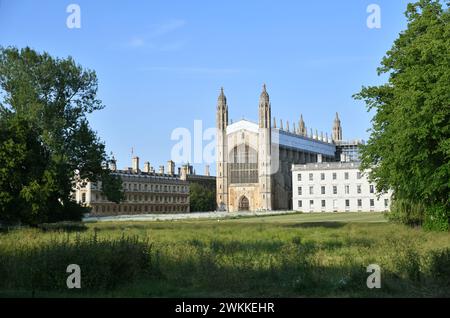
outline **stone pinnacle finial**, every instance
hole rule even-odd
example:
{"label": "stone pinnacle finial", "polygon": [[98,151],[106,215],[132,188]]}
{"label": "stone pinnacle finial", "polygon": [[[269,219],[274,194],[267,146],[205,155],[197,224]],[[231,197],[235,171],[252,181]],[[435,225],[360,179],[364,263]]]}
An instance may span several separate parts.
{"label": "stone pinnacle finial", "polygon": [[226,98],[224,93],[224,89],[222,86],[220,90],[220,96],[219,94],[218,100],[220,104],[226,104]]}

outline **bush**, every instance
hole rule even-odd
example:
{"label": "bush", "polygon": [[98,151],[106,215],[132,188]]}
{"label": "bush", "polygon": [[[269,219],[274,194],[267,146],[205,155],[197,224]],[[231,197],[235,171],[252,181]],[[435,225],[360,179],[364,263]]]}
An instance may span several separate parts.
{"label": "bush", "polygon": [[446,206],[435,206],[428,209],[427,212],[424,223],[424,229],[428,230],[441,231],[448,231],[449,229],[449,214],[450,212],[444,207]]}
{"label": "bush", "polygon": [[151,255],[152,251],[151,246],[146,240],[140,240],[135,237],[123,237],[113,240],[98,240],[96,234],[83,240],[77,235],[76,239],[72,241],[67,238],[59,241],[53,240],[44,245],[34,249],[23,249],[0,253],[0,274],[2,278],[0,282],[0,288],[18,290],[47,290],[67,291],[66,280],[69,275],[66,271],[68,265],[73,264],[79,265],[81,270],[81,289],[92,291],[113,289],[120,285],[132,282],[139,277],[147,276],[158,273],[157,262],[152,259]]}
{"label": "bush", "polygon": [[392,200],[391,211],[387,215],[388,220],[394,222],[408,225],[413,226],[422,225],[424,221],[425,215],[425,208],[422,204],[418,203],[413,203],[408,200],[396,198]]}
{"label": "bush", "polygon": [[442,282],[448,286],[450,286],[450,249],[447,249],[439,251],[434,251],[430,252],[430,263],[429,268],[431,277]]}

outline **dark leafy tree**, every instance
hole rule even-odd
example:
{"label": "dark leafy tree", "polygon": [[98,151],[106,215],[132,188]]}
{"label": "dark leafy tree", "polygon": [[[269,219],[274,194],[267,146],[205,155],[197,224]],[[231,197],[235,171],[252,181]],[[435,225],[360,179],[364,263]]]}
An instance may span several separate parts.
{"label": "dark leafy tree", "polygon": [[202,185],[195,183],[190,183],[190,212],[199,212],[214,211],[216,207],[216,199],[215,190],[209,189]]}
{"label": "dark leafy tree", "polygon": [[[12,174],[19,168],[23,169],[21,178],[39,178],[35,180],[41,190],[30,187],[22,190],[22,194],[18,198],[15,192],[8,192],[8,188],[1,188],[2,196],[13,197],[17,200],[25,198],[37,198],[39,191],[45,191],[42,199],[33,199],[33,209],[26,211],[27,207],[18,205],[7,213],[20,216],[20,221],[32,224],[70,219],[79,219],[83,210],[73,201],[72,192],[75,185],[76,177],[93,181],[101,180],[105,182],[103,189],[105,196],[118,203],[123,197],[120,180],[110,175],[110,171],[105,168],[109,159],[105,152],[105,146],[90,127],[86,115],[105,107],[96,96],[98,85],[96,75],[94,71],[84,69],[71,58],[64,59],[54,58],[45,52],[41,54],[29,48],[19,50],[15,48],[0,48],[0,114],[4,134],[0,148],[3,152],[0,156],[8,161],[12,154],[7,152],[12,139],[20,146],[14,156],[25,157],[22,166],[13,166],[8,172]],[[10,135],[20,131],[24,137],[16,140]],[[30,174],[45,168],[44,177]],[[35,211],[41,211],[32,218],[23,217],[28,213]],[[0,183],[6,184],[11,176],[3,175]],[[35,151],[35,160],[27,160],[32,158]],[[8,208],[3,205],[0,209]]]}
{"label": "dark leafy tree", "polygon": [[401,33],[382,61],[378,71],[389,75],[388,83],[380,86],[365,87],[354,97],[365,101],[369,110],[376,110],[368,144],[362,150],[362,168],[373,168],[370,177],[377,185],[378,191],[386,191],[391,188],[394,192],[394,201],[392,217],[405,223],[423,223],[427,229],[447,230],[449,226],[450,208],[450,30],[449,4],[445,5],[438,1],[430,0],[422,0],[407,6],[406,16],[408,21],[408,28]]}

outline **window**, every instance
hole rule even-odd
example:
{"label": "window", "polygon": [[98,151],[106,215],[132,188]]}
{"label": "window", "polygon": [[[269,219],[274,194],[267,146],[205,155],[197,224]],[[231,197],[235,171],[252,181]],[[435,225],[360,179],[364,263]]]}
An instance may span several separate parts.
{"label": "window", "polygon": [[361,194],[361,185],[357,185],[357,193],[360,194]]}
{"label": "window", "polygon": [[357,173],[357,179],[361,179],[361,173],[359,170]]}
{"label": "window", "polygon": [[321,173],[321,180],[325,180],[325,173]]}
{"label": "window", "polygon": [[336,180],[337,178],[337,174],[335,173],[334,172],[332,176],[333,180]]}
{"label": "window", "polygon": [[324,208],[326,207],[326,201],[325,200],[321,200],[321,207]]}
{"label": "window", "polygon": [[349,185],[345,185],[345,194],[349,194],[350,193],[349,189]]}
{"label": "window", "polygon": [[374,207],[374,199],[370,199],[370,207]]}
{"label": "window", "polygon": [[313,173],[309,173],[309,181],[313,181]]}
{"label": "window", "polygon": [[349,173],[347,172],[345,172],[344,176],[345,180],[348,180],[349,178]]}
{"label": "window", "polygon": [[345,207],[348,209],[350,206],[350,201],[351,200],[347,199],[345,201]]}
{"label": "window", "polygon": [[230,183],[258,183],[258,154],[256,150],[248,145],[242,144],[233,148],[229,155],[228,166],[228,179]]}
{"label": "window", "polygon": [[314,188],[315,187],[311,186],[309,188],[309,194],[312,195],[314,194]]}
{"label": "window", "polygon": [[389,199],[384,199],[384,207],[387,208],[389,207]]}
{"label": "window", "polygon": [[325,193],[325,186],[321,186],[321,194],[324,195]]}
{"label": "window", "polygon": [[297,177],[298,182],[299,181],[302,181],[302,175],[299,173]]}
{"label": "window", "polygon": [[310,200],[309,205],[310,203],[310,209],[313,209],[314,207],[314,200]]}
{"label": "window", "polygon": [[336,195],[337,193],[337,187],[335,184],[333,187],[333,194]]}
{"label": "window", "polygon": [[363,200],[359,199],[357,201],[358,208],[361,208],[362,206],[362,201]]}
{"label": "window", "polygon": [[298,200],[298,207],[301,208],[302,206],[302,200]]}
{"label": "window", "polygon": [[82,201],[83,203],[86,202],[86,193],[82,193]]}
{"label": "window", "polygon": [[301,197],[302,193],[302,187],[298,187],[298,195],[300,195]]}
{"label": "window", "polygon": [[337,211],[338,205],[338,203],[336,199],[334,200],[333,201],[333,210],[336,211]]}
{"label": "window", "polygon": [[374,185],[370,185],[369,187],[370,189],[370,193],[374,193]]}

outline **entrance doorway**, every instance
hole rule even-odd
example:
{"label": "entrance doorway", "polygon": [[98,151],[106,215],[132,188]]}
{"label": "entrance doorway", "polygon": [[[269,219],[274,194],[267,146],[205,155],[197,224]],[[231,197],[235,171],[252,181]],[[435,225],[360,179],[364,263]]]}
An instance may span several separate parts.
{"label": "entrance doorway", "polygon": [[242,196],[239,201],[239,211],[249,211],[249,201],[247,197],[246,196]]}

